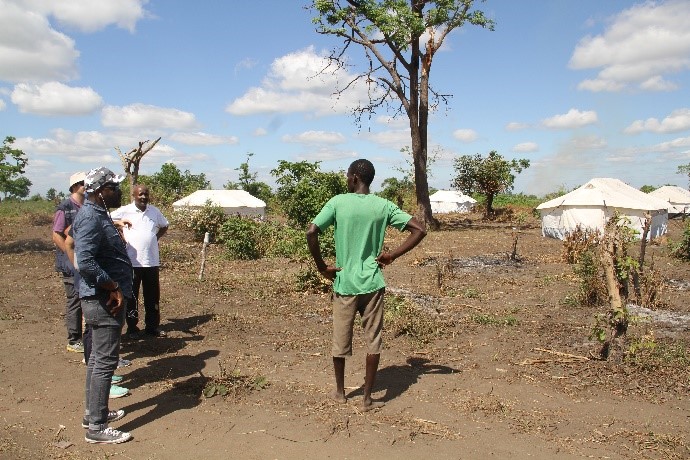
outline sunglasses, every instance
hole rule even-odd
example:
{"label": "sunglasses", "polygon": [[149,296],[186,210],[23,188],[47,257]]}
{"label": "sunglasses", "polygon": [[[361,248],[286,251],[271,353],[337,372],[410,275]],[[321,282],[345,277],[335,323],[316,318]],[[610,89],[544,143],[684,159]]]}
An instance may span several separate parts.
{"label": "sunglasses", "polygon": [[113,190],[118,190],[120,189],[120,185],[118,184],[111,183],[103,185],[105,186],[102,187],[105,188]]}

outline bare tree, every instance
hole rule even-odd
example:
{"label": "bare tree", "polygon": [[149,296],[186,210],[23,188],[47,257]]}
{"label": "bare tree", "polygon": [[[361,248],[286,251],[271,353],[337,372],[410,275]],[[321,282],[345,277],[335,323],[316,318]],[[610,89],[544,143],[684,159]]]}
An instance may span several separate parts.
{"label": "bare tree", "polygon": [[[435,109],[440,102],[446,103],[450,96],[438,93],[431,88],[429,79],[432,61],[447,35],[467,22],[493,30],[494,22],[484,16],[483,11],[471,10],[474,0],[412,0],[406,1],[376,0],[312,0],[311,7],[318,15],[314,20],[318,33],[334,35],[343,39],[342,49],[333,50],[328,61],[338,69],[345,67],[344,53],[353,43],[363,48],[369,66],[337,92],[342,93],[359,81],[364,81],[370,88],[368,104],[353,109],[358,122],[365,113],[370,116],[380,107],[397,101],[399,105],[394,115],[405,113],[409,120],[418,213],[418,217],[428,225],[438,226],[432,215],[428,189],[427,167],[428,139],[427,134],[429,111]],[[423,36],[424,50],[420,44]],[[429,92],[433,98],[429,102]]]}
{"label": "bare tree", "polygon": [[161,137],[160,137],[150,144],[148,140],[138,143],[138,147],[134,148],[125,154],[123,154],[119,147],[115,147],[121,160],[124,170],[129,179],[130,190],[133,190],[133,186],[137,183],[139,172],[139,168],[140,162],[147,152],[153,149],[156,144],[160,141]]}

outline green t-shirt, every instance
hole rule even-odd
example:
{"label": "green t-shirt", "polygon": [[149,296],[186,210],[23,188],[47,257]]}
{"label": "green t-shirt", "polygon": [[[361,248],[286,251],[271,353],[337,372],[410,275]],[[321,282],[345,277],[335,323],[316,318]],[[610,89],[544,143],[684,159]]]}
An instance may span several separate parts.
{"label": "green t-shirt", "polygon": [[333,224],[335,232],[336,267],[342,268],[337,274],[333,286],[336,293],[343,295],[354,295],[370,293],[385,287],[385,281],[381,270],[375,259],[380,253],[383,246],[386,227],[391,226],[400,230],[404,229],[411,217],[391,202],[375,195],[348,193],[335,196],[326,203],[313,222],[322,232]]}

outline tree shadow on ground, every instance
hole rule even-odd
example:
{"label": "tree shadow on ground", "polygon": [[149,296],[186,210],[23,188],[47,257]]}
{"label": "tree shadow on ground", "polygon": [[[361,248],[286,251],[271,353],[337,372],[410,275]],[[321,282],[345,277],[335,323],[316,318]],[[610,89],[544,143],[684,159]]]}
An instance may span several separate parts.
{"label": "tree shadow on ground", "polygon": [[21,240],[3,244],[0,244],[0,254],[18,254],[28,252],[34,252],[53,251],[55,247],[52,242],[48,242],[41,239],[29,239],[27,240]]}
{"label": "tree shadow on ground", "polygon": [[[392,400],[400,396],[416,383],[422,375],[429,374],[447,374],[458,373],[461,371],[447,366],[432,364],[429,359],[416,357],[408,357],[406,361],[408,365],[398,365],[388,366],[379,370],[377,374],[373,392],[381,390],[387,391],[381,400],[386,401]],[[346,395],[349,398],[363,395],[363,386],[362,386]]]}
{"label": "tree shadow on ground", "polygon": [[[119,429],[126,431],[131,431],[151,422],[158,420],[167,415],[179,410],[190,409],[200,404],[202,392],[209,379],[201,372],[206,366],[207,360],[218,355],[219,350],[207,350],[193,356],[173,356],[151,361],[146,368],[135,370],[127,376],[140,383],[149,383],[162,380],[158,375],[165,374],[164,379],[178,379],[183,377],[192,376],[184,380],[173,382],[171,387],[161,393],[141,402],[134,403],[123,408],[128,413],[150,408],[149,411],[125,423]],[[153,373],[151,369],[156,369]]]}

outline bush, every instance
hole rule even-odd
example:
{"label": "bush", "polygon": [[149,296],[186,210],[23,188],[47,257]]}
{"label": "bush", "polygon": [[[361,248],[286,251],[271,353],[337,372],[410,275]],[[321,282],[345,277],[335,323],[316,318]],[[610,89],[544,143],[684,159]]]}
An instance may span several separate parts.
{"label": "bush", "polygon": [[226,251],[226,256],[231,259],[246,260],[253,260],[258,259],[262,256],[259,243],[259,223],[249,219],[240,217],[229,217],[221,228],[218,237],[218,241],[224,244]]}
{"label": "bush", "polygon": [[[227,256],[232,259],[251,260],[266,257],[284,257],[302,261],[310,259],[310,254],[306,242],[306,236],[304,231],[290,226],[284,223],[272,221],[254,221],[248,218],[232,217],[223,225],[217,240],[225,244]],[[319,238],[323,258],[332,258],[335,254],[335,248],[332,227]]]}
{"label": "bush", "polygon": [[176,211],[173,215],[173,219],[176,224],[185,229],[193,232],[196,241],[203,241],[206,231],[217,236],[222,226],[228,218],[220,206],[213,205],[210,201],[207,201],[203,208],[194,210],[182,211]]}
{"label": "bush", "polygon": [[669,247],[671,251],[671,255],[676,258],[687,261],[690,260],[690,221],[689,219],[684,228],[682,236],[680,242],[677,243],[673,242],[669,242]]}

